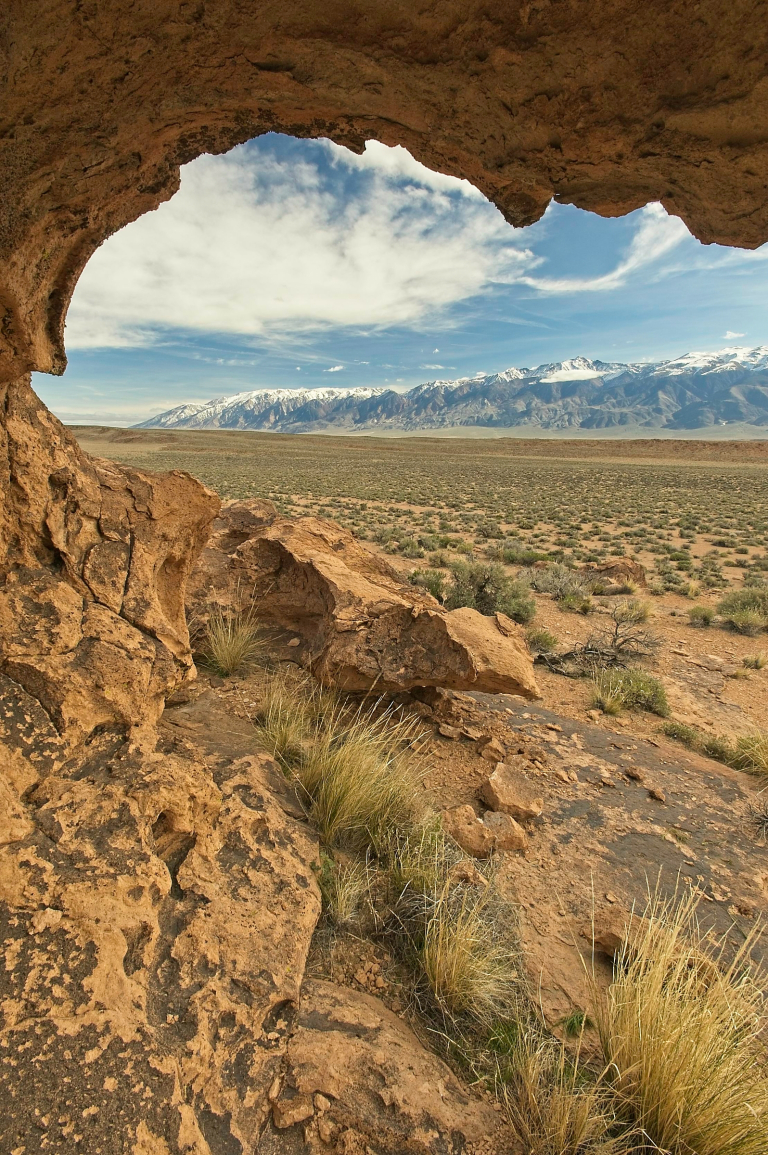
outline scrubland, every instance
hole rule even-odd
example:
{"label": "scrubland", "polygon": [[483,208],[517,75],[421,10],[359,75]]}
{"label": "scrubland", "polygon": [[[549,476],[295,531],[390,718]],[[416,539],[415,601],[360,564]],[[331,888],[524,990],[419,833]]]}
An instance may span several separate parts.
{"label": "scrubland", "polygon": [[[608,978],[596,967],[594,945],[579,945],[587,997],[558,1022],[545,1015],[525,966],[520,903],[498,877],[497,855],[477,862],[447,834],[429,784],[431,729],[408,703],[354,698],[320,686],[293,665],[275,660],[254,616],[214,616],[198,646],[199,667],[223,678],[251,671],[245,711],[257,742],[274,756],[321,841],[316,871],[325,907],[313,965],[336,977],[339,957],[364,957],[369,943],[387,963],[356,974],[358,983],[396,984],[398,1010],[481,1093],[495,1100],[525,1152],[535,1155],[755,1155],[768,1149],[768,1075],[765,1046],[765,977],[756,961],[760,924],[738,939],[713,933],[701,915],[702,890],[679,879],[671,894],[649,888],[646,901],[625,918]],[[404,578],[424,587],[449,609],[464,605],[511,617],[523,627],[547,705],[563,718],[588,719],[612,732],[647,739],[671,759],[682,748],[759,784],[768,779],[768,735],[764,731],[768,638],[768,478],[765,465],[724,460],[616,459],[614,446],[603,460],[568,459],[564,442],[528,457],[507,447],[343,439],[209,436],[82,434],[83,445],[140,466],[187,469],[225,497],[269,497],[285,515],[331,517],[389,557]],[[598,567],[628,557],[646,568],[647,583],[604,578]],[[758,791],[743,837],[766,842],[768,819]],[[684,828],[673,826],[666,841],[685,842]]]}

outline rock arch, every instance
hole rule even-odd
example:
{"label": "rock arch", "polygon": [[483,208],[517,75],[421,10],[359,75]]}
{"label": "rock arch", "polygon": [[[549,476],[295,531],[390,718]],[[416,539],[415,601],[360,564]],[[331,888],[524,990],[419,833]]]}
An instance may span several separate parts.
{"label": "rock arch", "polygon": [[295,0],[254,5],[238,0],[140,0],[130,5],[101,5],[89,0],[11,0],[0,19],[0,48],[3,58],[0,146],[0,308],[0,379],[8,380],[32,369],[60,374],[64,370],[63,325],[69,299],[85,262],[106,236],[174,194],[180,165],[205,151],[220,152],[270,129],[301,136],[325,136],[359,151],[367,137],[405,145],[423,164],[473,181],[516,225],[536,221],[552,197],[607,215],[618,215],[658,199],[704,241],[755,247],[768,237],[768,79],[765,74],[768,21],[762,0],[649,0],[439,0]]}
{"label": "rock arch", "polygon": [[[151,1155],[298,1150],[292,1140],[260,1142],[274,1081],[290,1059],[297,1083],[281,1108],[284,1125],[313,1113],[310,1091],[328,1093],[328,1038],[355,1033],[357,1050],[334,1054],[334,1075],[355,1089],[364,1067],[374,1088],[389,1078],[399,1110],[368,1117],[366,1102],[343,1101],[344,1150],[439,1152],[488,1135],[493,1113],[469,1101],[436,1060],[421,1053],[399,1023],[360,996],[352,1012],[325,983],[306,994],[307,1020],[291,1026],[319,900],[310,864],[317,846],[279,807],[269,765],[253,757],[231,763],[214,777],[186,745],[158,750],[154,727],[166,697],[191,664],[183,608],[185,580],[218,508],[218,498],[185,474],[154,475],[89,458],[30,390],[30,371],[64,372],[64,319],[74,286],[90,255],[108,235],[174,194],[181,163],[270,131],[328,137],[359,151],[368,137],[405,145],[423,164],[473,181],[518,225],[538,219],[551,197],[611,216],[659,199],[704,241],[755,247],[768,237],[768,24],[764,0],[347,0],[149,0],[100,5],[96,0],[8,0],[0,14],[0,908],[8,954],[5,1032],[23,1061],[0,1069],[11,1150],[59,1116],[65,1066],[71,1129],[48,1133],[49,1150],[69,1150],[88,1118],[88,1148]],[[227,866],[233,860],[252,866],[251,890]]]}

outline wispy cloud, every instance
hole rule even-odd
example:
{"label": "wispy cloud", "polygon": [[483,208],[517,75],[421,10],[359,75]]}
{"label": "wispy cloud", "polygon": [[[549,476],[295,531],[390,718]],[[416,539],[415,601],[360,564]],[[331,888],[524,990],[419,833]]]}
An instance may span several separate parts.
{"label": "wispy cloud", "polygon": [[522,282],[544,293],[558,293],[604,292],[624,285],[632,275],[656,262],[691,235],[680,218],[668,215],[661,204],[648,204],[639,214],[640,223],[624,256],[612,270],[601,275],[589,277],[565,277],[553,278],[524,276],[520,278]]}
{"label": "wispy cloud", "polygon": [[333,373],[344,370],[344,365],[336,365],[325,369],[324,372]]}
{"label": "wispy cloud", "polygon": [[[455,303],[483,292],[496,280],[513,280],[536,264],[533,254],[517,246],[517,231],[468,182],[428,171],[403,150],[370,142],[361,157],[325,141],[308,158],[284,160],[243,146],[222,157],[204,156],[183,167],[180,191],[171,200],[110,238],[92,257],[75,292],[67,324],[67,343],[70,348],[124,347],[155,344],[171,329],[256,337],[273,344],[292,334],[346,326],[414,325]],[[338,175],[346,171],[355,188],[351,194]]]}
{"label": "wispy cloud", "polygon": [[745,337],[747,335],[742,332],[735,332],[728,329],[723,336],[723,339],[728,340],[736,339]]}

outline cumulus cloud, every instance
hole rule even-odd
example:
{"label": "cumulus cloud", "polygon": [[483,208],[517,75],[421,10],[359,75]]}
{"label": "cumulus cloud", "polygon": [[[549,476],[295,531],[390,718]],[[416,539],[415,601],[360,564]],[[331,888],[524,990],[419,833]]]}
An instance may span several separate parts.
{"label": "cumulus cloud", "polygon": [[[156,343],[167,330],[207,331],[278,340],[293,334],[337,326],[413,324],[487,288],[496,279],[511,280],[536,265],[534,254],[518,245],[519,235],[468,182],[428,171],[403,150],[370,142],[362,157],[324,141],[308,159],[283,160],[247,145],[223,157],[203,156],[183,168],[180,190],[173,199],[113,236],[94,254],[77,287],[68,318],[67,343],[70,348],[117,347]],[[342,177],[355,183],[353,193],[344,189]]]}
{"label": "cumulus cloud", "polygon": [[653,203],[638,212],[640,223],[622,260],[610,271],[601,275],[583,278],[573,277],[564,278],[522,277],[523,282],[545,293],[593,292],[610,290],[622,286],[633,274],[659,260],[691,235],[681,219],[668,215],[661,204]]}
{"label": "cumulus cloud", "polygon": [[746,334],[742,332],[735,332],[728,329],[723,336],[723,339],[728,340],[742,338],[746,336]]}
{"label": "cumulus cloud", "polygon": [[335,365],[322,371],[331,373],[341,371],[344,369],[344,365]]}

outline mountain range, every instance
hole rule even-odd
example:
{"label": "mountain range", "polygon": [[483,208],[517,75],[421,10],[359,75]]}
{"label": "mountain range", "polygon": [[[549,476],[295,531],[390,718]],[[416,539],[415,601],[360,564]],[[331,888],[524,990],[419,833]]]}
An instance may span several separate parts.
{"label": "mountain range", "polygon": [[670,361],[627,364],[577,358],[530,368],[510,368],[495,374],[427,382],[402,393],[386,388],[260,389],[179,406],[140,423],[136,428],[236,429],[282,432],[397,433],[474,428],[489,430],[586,430],[618,432],[622,429],[679,431],[737,424],[768,427],[768,345],[755,348],[729,347],[714,353],[689,353]]}

